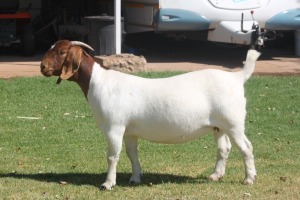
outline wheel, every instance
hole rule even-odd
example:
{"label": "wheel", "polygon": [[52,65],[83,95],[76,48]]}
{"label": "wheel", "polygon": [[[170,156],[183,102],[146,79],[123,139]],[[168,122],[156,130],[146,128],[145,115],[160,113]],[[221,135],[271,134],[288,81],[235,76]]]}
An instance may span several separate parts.
{"label": "wheel", "polygon": [[35,35],[33,27],[31,25],[27,25],[23,27],[21,34],[21,50],[23,55],[26,56],[32,56],[34,54],[36,45],[35,44]]}

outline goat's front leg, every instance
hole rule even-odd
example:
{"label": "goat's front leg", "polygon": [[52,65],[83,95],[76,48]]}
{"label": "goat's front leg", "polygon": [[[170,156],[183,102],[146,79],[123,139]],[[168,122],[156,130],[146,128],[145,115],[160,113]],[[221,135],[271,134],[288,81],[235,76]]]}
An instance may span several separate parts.
{"label": "goat's front leg", "polygon": [[210,180],[215,181],[222,179],[225,174],[226,163],[231,149],[231,143],[229,138],[224,132],[219,130],[215,130],[214,134],[216,142],[217,142],[217,160],[214,171],[209,177]]}
{"label": "goat's front leg", "polygon": [[103,190],[111,190],[114,185],[115,187],[116,183],[116,169],[120,154],[122,147],[122,142],[124,131],[124,129],[120,128],[116,128],[109,131],[107,132],[108,152],[107,156],[108,168],[108,173],[106,179],[106,181],[101,185],[100,189]]}
{"label": "goat's front leg", "polygon": [[133,184],[136,183],[140,183],[141,181],[142,172],[140,164],[138,158],[137,141],[137,137],[131,136],[125,136],[124,139],[126,147],[126,152],[131,162],[132,166],[132,176],[129,181],[129,183]]}

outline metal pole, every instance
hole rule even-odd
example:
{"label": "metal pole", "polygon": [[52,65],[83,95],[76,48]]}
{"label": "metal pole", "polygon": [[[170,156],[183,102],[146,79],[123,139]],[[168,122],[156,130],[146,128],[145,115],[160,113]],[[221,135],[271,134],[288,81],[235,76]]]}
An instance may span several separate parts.
{"label": "metal pole", "polygon": [[114,20],[115,32],[115,40],[116,50],[116,54],[120,54],[121,52],[121,0],[114,0],[114,10],[115,16]]}
{"label": "metal pole", "polygon": [[294,33],[295,31],[294,35],[295,33],[295,53],[297,57],[300,57],[300,30],[295,30]]}

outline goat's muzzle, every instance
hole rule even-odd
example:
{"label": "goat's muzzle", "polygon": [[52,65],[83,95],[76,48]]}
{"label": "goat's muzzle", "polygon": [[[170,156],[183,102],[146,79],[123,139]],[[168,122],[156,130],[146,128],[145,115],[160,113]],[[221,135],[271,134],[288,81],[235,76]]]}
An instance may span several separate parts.
{"label": "goat's muzzle", "polygon": [[40,69],[40,71],[44,76],[49,77],[53,75],[53,71],[47,67],[46,66],[43,62],[41,62]]}

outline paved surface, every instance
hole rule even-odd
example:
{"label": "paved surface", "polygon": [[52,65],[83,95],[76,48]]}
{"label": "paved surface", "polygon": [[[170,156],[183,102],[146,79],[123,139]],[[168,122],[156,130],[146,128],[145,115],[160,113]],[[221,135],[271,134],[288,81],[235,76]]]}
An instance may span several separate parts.
{"label": "paved surface", "polygon": [[[148,63],[146,67],[148,70],[161,71],[166,70],[171,71],[176,70],[189,71],[209,68],[213,68],[225,70],[238,70],[242,66],[246,56],[247,50],[245,47],[231,48],[220,46],[210,43],[185,41],[183,42],[175,42],[170,40],[154,39],[150,40],[147,38],[139,38],[133,41],[129,39],[129,45],[134,48],[134,51],[144,55]],[[289,75],[300,75],[300,58],[294,56],[293,44],[287,44],[282,47],[265,48],[261,50],[262,55],[256,65],[255,74]],[[0,78],[7,78],[25,76],[40,76],[39,68],[40,62],[46,50],[40,50],[34,57],[23,57],[17,54],[19,52],[8,49],[0,49]]]}

